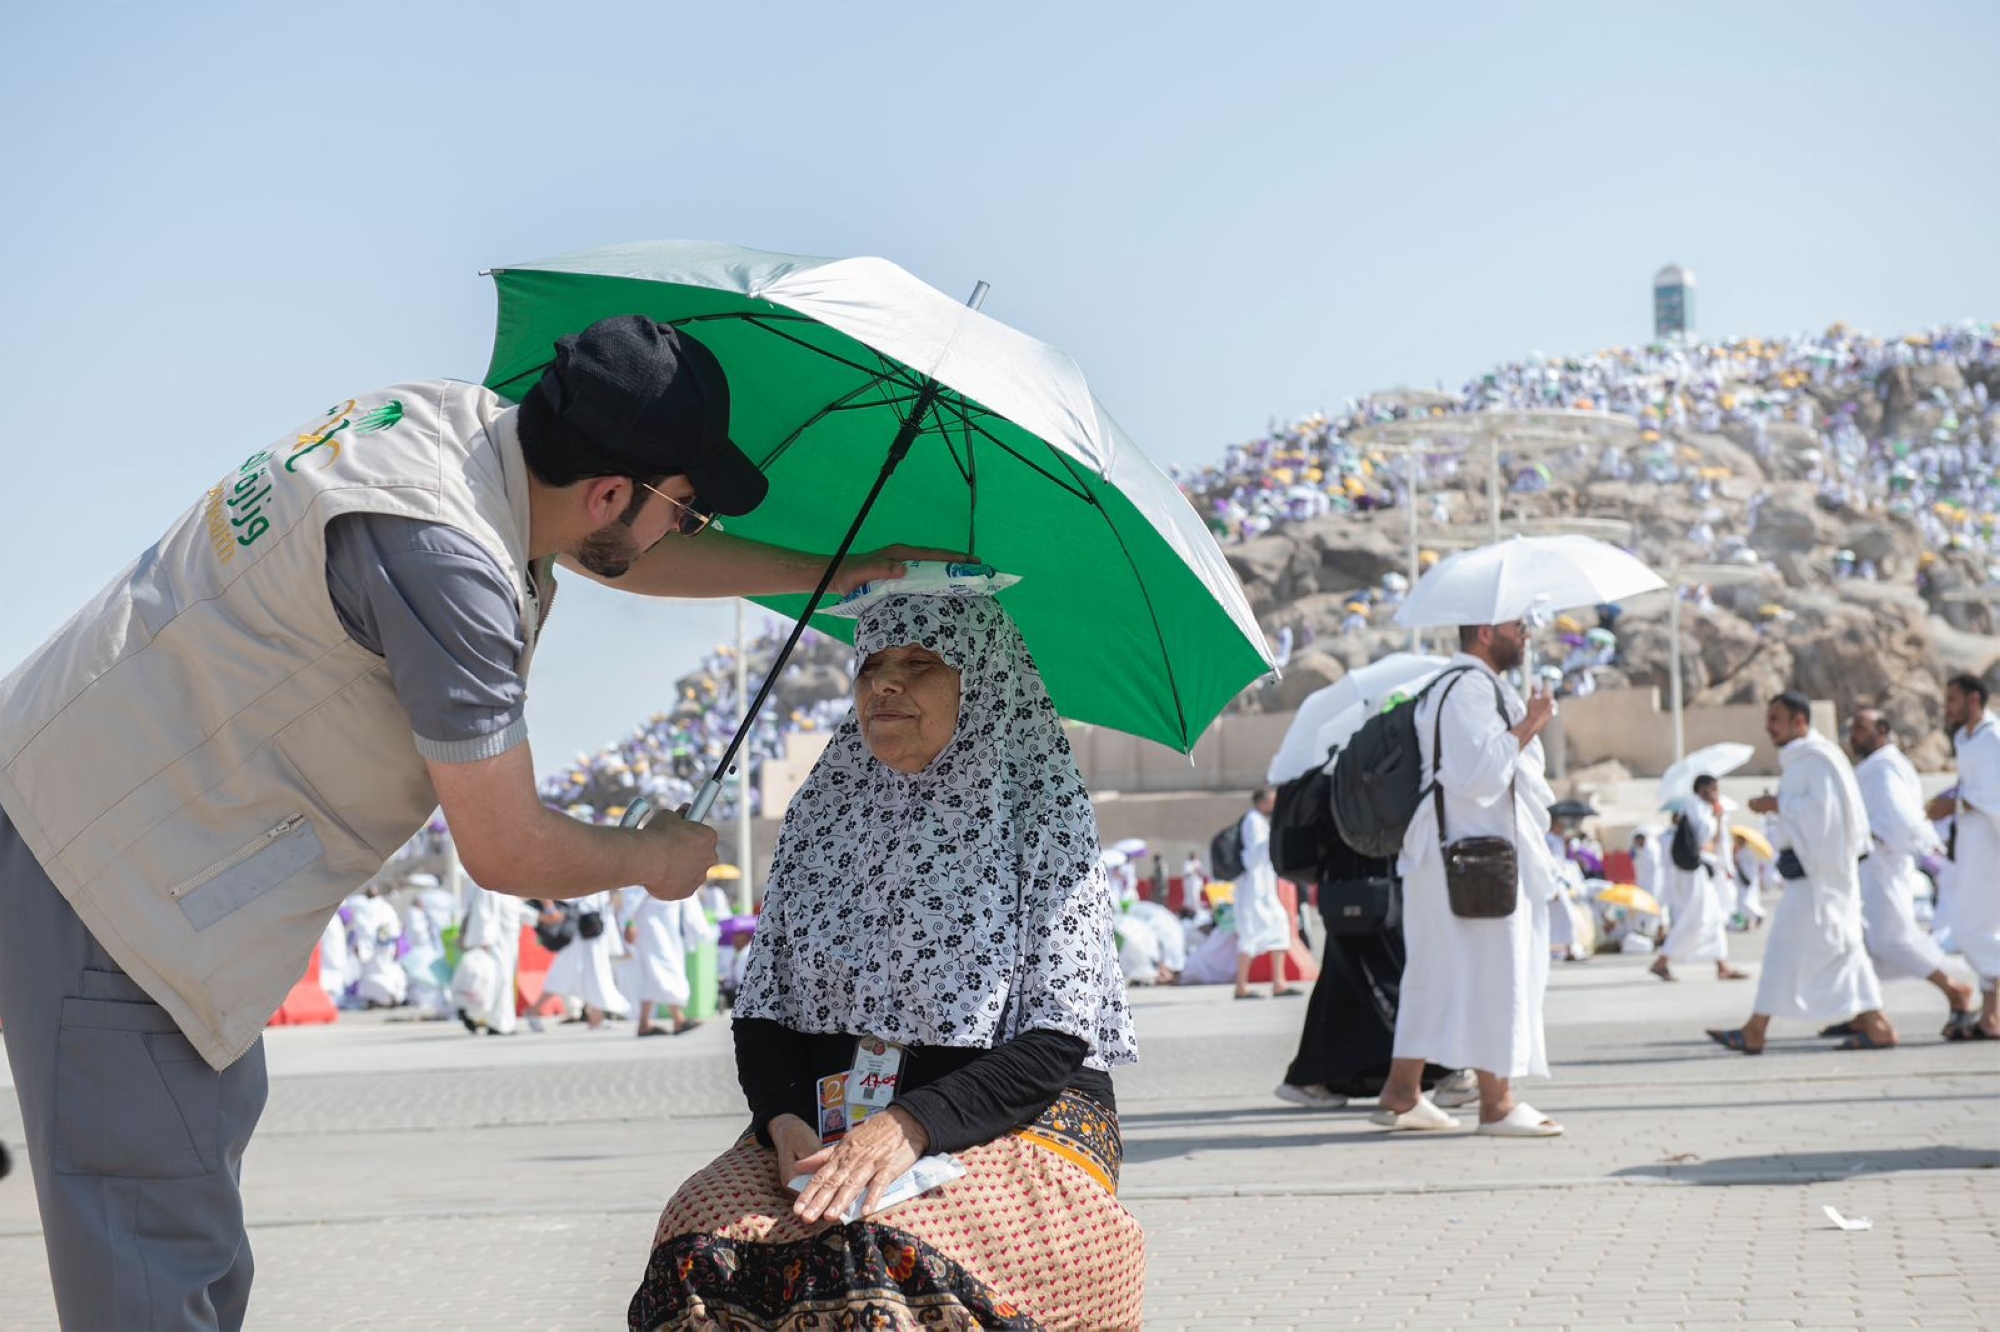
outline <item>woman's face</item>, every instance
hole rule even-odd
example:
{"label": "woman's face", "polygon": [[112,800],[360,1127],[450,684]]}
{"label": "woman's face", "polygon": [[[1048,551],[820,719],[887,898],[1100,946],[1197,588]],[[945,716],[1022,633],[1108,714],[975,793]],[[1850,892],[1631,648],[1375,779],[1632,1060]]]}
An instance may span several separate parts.
{"label": "woman's face", "polygon": [[900,774],[915,774],[927,768],[949,743],[956,731],[960,702],[960,672],[930,650],[914,644],[884,648],[865,658],[854,684],[855,707],[861,735],[871,755]]}

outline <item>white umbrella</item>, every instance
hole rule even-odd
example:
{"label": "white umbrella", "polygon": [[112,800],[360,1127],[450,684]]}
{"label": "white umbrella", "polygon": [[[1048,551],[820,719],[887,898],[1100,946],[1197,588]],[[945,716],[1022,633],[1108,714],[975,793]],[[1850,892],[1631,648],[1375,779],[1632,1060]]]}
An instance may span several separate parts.
{"label": "white umbrella", "polygon": [[1660,788],[1660,808],[1669,808],[1692,794],[1694,779],[1703,775],[1721,777],[1742,767],[1754,753],[1753,745],[1738,742],[1719,742],[1694,751],[1672,765],[1662,777]]}
{"label": "white umbrella", "polygon": [[1506,623],[1532,614],[1614,602],[1667,586],[1662,579],[1636,558],[1604,542],[1573,534],[1542,537],[1520,537],[1456,553],[1440,562],[1417,583],[1395,617],[1397,624],[1412,628]]}
{"label": "white umbrella", "polygon": [[1399,688],[1417,688],[1449,663],[1446,658],[1398,651],[1349,673],[1340,680],[1306,697],[1267,770],[1267,781],[1276,785],[1293,779],[1324,760],[1328,747],[1317,738],[1329,721],[1348,709],[1365,704],[1371,709]]}

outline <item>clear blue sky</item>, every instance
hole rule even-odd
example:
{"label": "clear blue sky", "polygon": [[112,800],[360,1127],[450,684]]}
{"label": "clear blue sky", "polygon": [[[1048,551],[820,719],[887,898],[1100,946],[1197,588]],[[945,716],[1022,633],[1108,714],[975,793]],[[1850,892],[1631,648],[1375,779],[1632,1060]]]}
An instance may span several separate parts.
{"label": "clear blue sky", "polygon": [[[0,672],[27,653],[235,461],[333,399],[397,379],[484,372],[493,298],[478,269],[617,241],[700,237],[810,254],[883,254],[954,295],[992,281],[987,312],[1069,350],[1140,444],[1159,460],[1203,461],[1264,425],[1398,382],[1455,384],[1495,360],[1644,340],[1652,271],[1671,259],[1696,271],[1703,332],[1771,334],[1842,320],[1881,332],[2000,312],[1998,4],[1462,4],[823,4],[87,3],[0,5],[0,556],[14,573],[0,630]],[[537,669],[531,715],[540,764],[609,737],[660,703],[671,680],[729,629],[726,609],[640,604],[572,581]]]}

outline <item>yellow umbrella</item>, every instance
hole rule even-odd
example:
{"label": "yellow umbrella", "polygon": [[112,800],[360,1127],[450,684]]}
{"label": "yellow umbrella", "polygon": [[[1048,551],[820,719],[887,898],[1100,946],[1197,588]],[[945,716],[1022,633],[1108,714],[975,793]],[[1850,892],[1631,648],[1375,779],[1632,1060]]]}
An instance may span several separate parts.
{"label": "yellow umbrella", "polygon": [[1701,468],[1697,475],[1702,479],[1711,481],[1729,479],[1733,474],[1730,468],[1717,466]]}
{"label": "yellow umbrella", "polygon": [[1768,839],[1760,832],[1751,828],[1740,826],[1732,826],[1730,830],[1732,837],[1739,840],[1757,854],[1761,860],[1770,861],[1775,859],[1775,851]]}
{"label": "yellow umbrella", "polygon": [[1553,626],[1557,631],[1565,633],[1581,633],[1581,623],[1567,613],[1557,617]]}
{"label": "yellow umbrella", "polygon": [[728,864],[719,864],[711,867],[707,872],[709,879],[726,880],[737,880],[741,878],[741,873],[735,866]]}
{"label": "yellow umbrella", "polygon": [[1359,476],[1348,476],[1344,483],[1345,490],[1351,496],[1358,497],[1366,492],[1366,484]]}
{"label": "yellow umbrella", "polygon": [[1660,905],[1653,895],[1633,884],[1620,883],[1612,886],[1599,893],[1596,900],[1600,903],[1606,903],[1623,906],[1632,911],[1660,914]]}

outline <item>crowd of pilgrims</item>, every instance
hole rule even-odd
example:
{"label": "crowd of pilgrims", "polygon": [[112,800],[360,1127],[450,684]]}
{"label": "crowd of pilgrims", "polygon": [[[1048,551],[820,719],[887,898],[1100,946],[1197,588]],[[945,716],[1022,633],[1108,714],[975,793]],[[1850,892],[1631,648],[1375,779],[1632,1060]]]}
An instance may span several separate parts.
{"label": "crowd of pilgrims", "polygon": [[[1567,358],[1528,357],[1480,374],[1455,394],[1398,391],[1349,400],[1337,416],[1316,413],[1229,448],[1218,464],[1171,471],[1224,542],[1248,541],[1282,524],[1402,505],[1406,462],[1349,442],[1354,430],[1381,422],[1503,409],[1604,411],[1628,418],[1638,427],[1638,446],[1595,445],[1582,474],[1686,488],[1704,509],[1691,538],[1711,545],[1712,558],[1728,558],[1715,529],[1751,526],[1719,508],[1716,468],[1689,459],[1675,444],[1690,431],[1741,438],[1767,463],[1777,448],[1771,429],[1783,423],[1810,430],[1815,441],[1795,455],[1824,497],[1860,512],[1905,516],[1920,527],[1927,547],[1992,551],[2000,502],[1995,473],[2000,451],[1991,383],[2000,369],[2000,333],[1990,324],[1966,322],[1897,338],[1874,338],[1839,325],[1817,335],[1718,342],[1678,341]],[[1954,392],[1934,387],[1921,404],[1923,426],[1870,436],[1861,426],[1863,401],[1890,394],[1886,370],[1943,364],[1956,366],[1965,385]],[[1464,469],[1483,487],[1483,465],[1442,453],[1425,459],[1420,487],[1442,523],[1451,518],[1449,491]],[[1552,481],[1547,462],[1502,459],[1508,486],[1523,491],[1543,489]],[[1875,576],[1849,555],[1843,574]]]}

